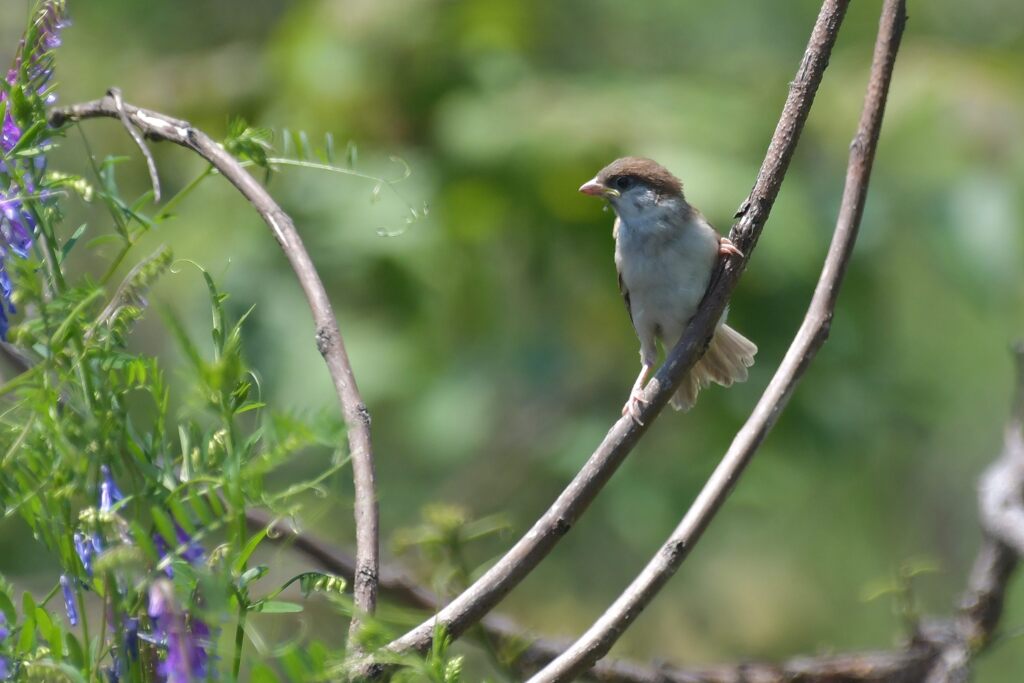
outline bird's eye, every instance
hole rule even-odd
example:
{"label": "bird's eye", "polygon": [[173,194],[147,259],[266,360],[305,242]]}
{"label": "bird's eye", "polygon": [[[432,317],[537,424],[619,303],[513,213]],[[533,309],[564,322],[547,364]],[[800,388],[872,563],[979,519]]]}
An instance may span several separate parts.
{"label": "bird's eye", "polygon": [[624,191],[629,190],[633,185],[635,180],[630,176],[620,176],[613,181],[617,190]]}

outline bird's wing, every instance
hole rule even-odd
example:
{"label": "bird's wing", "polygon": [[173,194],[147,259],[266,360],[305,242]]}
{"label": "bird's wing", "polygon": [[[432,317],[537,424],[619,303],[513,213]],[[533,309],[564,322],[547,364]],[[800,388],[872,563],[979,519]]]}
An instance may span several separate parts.
{"label": "bird's wing", "polygon": [[[630,297],[629,292],[624,282],[621,270],[617,259],[616,262],[616,269],[619,289],[624,301],[627,312],[634,327],[636,327],[632,316]],[[613,238],[617,242],[620,225],[620,220],[617,216],[613,226]]]}
{"label": "bird's wing", "polygon": [[621,271],[616,267],[617,272],[619,289],[624,301],[627,312],[635,329],[635,323],[633,320],[631,308],[630,297],[629,291],[625,285]]}

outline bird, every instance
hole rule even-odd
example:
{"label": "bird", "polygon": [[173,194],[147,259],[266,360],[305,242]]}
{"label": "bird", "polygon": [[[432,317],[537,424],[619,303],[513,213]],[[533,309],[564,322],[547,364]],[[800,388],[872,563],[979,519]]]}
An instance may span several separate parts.
{"label": "bird", "polygon": [[[661,164],[644,157],[622,157],[610,163],[579,188],[580,193],[606,199],[616,214],[613,231],[619,288],[640,344],[641,368],[622,412],[641,424],[640,413],[646,402],[642,392],[657,359],[657,343],[668,349],[678,341],[702,300],[719,259],[744,255],[733,242],[716,231],[698,210],[688,203],[684,195],[682,182]],[[727,308],[719,320],[707,351],[688,372],[669,403],[677,410],[686,411],[694,406],[699,391],[713,382],[726,387],[746,380],[758,349],[754,343],[726,324]]]}

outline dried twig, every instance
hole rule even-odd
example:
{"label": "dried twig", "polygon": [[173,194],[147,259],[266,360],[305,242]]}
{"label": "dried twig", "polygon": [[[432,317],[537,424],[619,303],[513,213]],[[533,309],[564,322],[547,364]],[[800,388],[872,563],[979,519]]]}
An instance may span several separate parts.
{"label": "dried twig", "polygon": [[153,203],[159,203],[161,199],[161,187],[156,163],[143,137],[127,115],[124,110],[122,94],[119,88],[113,87],[107,90],[108,97],[112,98],[122,124],[141,152],[145,160],[153,191]]}
{"label": "dried twig", "polygon": [[872,165],[879,137],[889,85],[905,21],[905,0],[885,0],[869,85],[859,125],[851,147],[843,197],[832,242],[805,318],[772,380],[720,463],[677,528],[634,581],[593,625],[565,652],[531,679],[529,683],[551,683],[572,680],[604,656],[679,567],[710,523],[783,410],[805,371],[827,338],[841,282],[852,253],[865,203]]}
{"label": "dried twig", "polygon": [[[705,350],[728,298],[745,266],[745,259],[732,259],[721,267],[696,316],[647,389],[646,405],[641,414],[642,425],[627,417],[618,420],[571,483],[524,537],[478,580],[435,616],[388,645],[392,651],[424,650],[430,645],[437,625],[441,623],[450,635],[456,638],[477,622],[534,569],[575,522],[603,487],[668,401],[685,374]],[[743,216],[730,233],[734,242],[749,257],[763,228],[778,192],[827,63],[849,0],[825,0],[811,36],[756,182],[741,212]]]}
{"label": "dried twig", "polygon": [[[54,109],[50,114],[50,124],[56,128],[67,122],[103,117],[120,119],[152,139],[169,141],[194,151],[210,163],[235,186],[269,226],[289,261],[301,285],[312,312],[316,329],[316,344],[327,365],[341,404],[351,452],[355,484],[355,515],[357,542],[357,570],[354,582],[354,595],[357,611],[372,614],[376,607],[379,546],[378,514],[369,415],[360,395],[332,307],[321,280],[290,218],[271,197],[264,187],[247,172],[238,161],[207,135],[186,122],[128,104],[109,94],[102,99]],[[360,621],[356,618],[352,621],[351,633],[358,628]]]}

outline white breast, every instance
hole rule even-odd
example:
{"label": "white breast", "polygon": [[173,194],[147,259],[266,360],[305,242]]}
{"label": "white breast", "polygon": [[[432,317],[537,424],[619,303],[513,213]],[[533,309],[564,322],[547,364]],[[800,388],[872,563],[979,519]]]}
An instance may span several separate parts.
{"label": "white breast", "polygon": [[660,338],[665,345],[672,345],[677,341],[685,325],[694,314],[706,290],[717,259],[719,235],[698,213],[684,210],[677,206],[669,206],[659,211],[647,210],[642,216],[628,215],[625,221],[620,214],[616,232],[616,263],[629,295],[632,320],[642,344],[653,344],[654,338]]}

